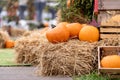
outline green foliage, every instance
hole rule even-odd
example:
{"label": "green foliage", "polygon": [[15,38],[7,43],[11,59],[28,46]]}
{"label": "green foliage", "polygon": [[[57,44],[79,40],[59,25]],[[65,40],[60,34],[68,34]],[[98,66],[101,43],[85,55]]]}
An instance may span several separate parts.
{"label": "green foliage", "polygon": [[96,73],[92,73],[88,75],[84,75],[80,77],[76,77],[72,80],[110,80],[108,77],[104,76],[104,77],[99,75]]}
{"label": "green foliage", "polygon": [[61,20],[64,21],[71,22],[75,22],[86,23],[91,21],[93,13],[93,1],[95,0],[74,0],[72,4],[72,0],[71,1],[70,7],[67,7],[67,3],[66,5],[67,1],[65,0],[60,0],[60,4],[61,16]]}

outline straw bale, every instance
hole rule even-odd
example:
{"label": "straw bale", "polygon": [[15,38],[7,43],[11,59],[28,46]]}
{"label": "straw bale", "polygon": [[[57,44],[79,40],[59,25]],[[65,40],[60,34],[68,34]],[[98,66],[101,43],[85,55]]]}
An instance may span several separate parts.
{"label": "straw bale", "polygon": [[2,30],[0,30],[0,48],[4,48],[5,45],[5,41],[10,39],[10,38],[7,32]]}
{"label": "straw bale", "polygon": [[27,31],[23,33],[23,36],[27,36],[26,37],[32,34],[35,34],[40,33],[40,35],[43,34],[41,35],[45,35],[46,31],[50,29],[49,27],[44,27],[46,28],[42,28],[37,30]]}
{"label": "straw bale", "polygon": [[95,43],[92,43],[84,42],[77,40],[73,40],[75,39],[71,40],[70,40],[67,42],[57,44],[47,43],[43,44],[44,46],[44,47],[41,51],[42,55],[37,55],[40,57],[39,60],[40,62],[37,68],[37,71],[36,71],[38,75],[46,76],[59,75],[66,75],[70,76],[77,75],[82,75],[90,73],[94,68],[94,65],[96,61],[97,55],[97,54],[95,51],[94,53],[95,45],[97,45],[96,41]]}
{"label": "straw bale", "polygon": [[120,40],[118,37],[116,40],[116,38],[100,40],[99,42],[89,43],[90,42],[79,41],[78,39],[74,39],[70,40],[67,42],[60,43],[56,44],[53,44],[47,41],[46,37],[45,39],[45,34],[42,34],[38,31],[34,31],[32,32],[28,32],[28,35],[21,38],[16,41],[15,50],[16,50],[17,58],[18,59],[16,59],[18,63],[22,63],[27,64],[37,65],[37,69],[36,71],[38,75],[46,76],[59,75],[66,75],[71,76],[76,75],[80,76],[82,75],[92,73],[90,72],[96,69],[97,69],[97,47],[100,46],[116,46],[120,45],[120,43],[119,45]]}
{"label": "straw bale", "polygon": [[1,28],[3,31],[7,31],[8,32],[10,36],[14,37],[18,37],[24,35],[22,34],[28,30],[20,29],[22,28],[12,27],[4,26]]}
{"label": "straw bale", "polygon": [[11,36],[14,37],[22,36],[23,34],[26,30],[18,28],[11,28]]}
{"label": "straw bale", "polygon": [[38,55],[39,57],[38,59],[40,63],[38,64],[36,72],[37,72],[37,75],[48,76],[57,75],[61,75],[66,76],[64,75],[73,76],[75,75],[80,76],[85,74],[89,74],[92,71],[96,70],[98,66],[97,63],[98,62],[97,59],[97,50],[98,46],[119,46],[120,44],[120,40],[119,38],[115,39],[117,38],[110,38],[112,39],[107,39],[101,40],[97,42],[91,43],[77,40],[77,39],[70,40],[67,42],[57,44],[53,44],[48,42],[41,44],[45,47],[41,50],[42,55]]}
{"label": "straw bale", "polygon": [[24,32],[22,36],[26,37],[30,35],[33,31],[28,31]]}
{"label": "straw bale", "polygon": [[35,55],[40,54],[41,47],[42,49],[41,43],[45,43],[47,41],[45,37],[45,35],[42,35],[38,32],[34,32],[36,31],[32,32],[30,32],[32,33],[27,36],[24,36],[20,38],[17,40],[16,41],[15,49],[16,53],[16,59],[17,63],[29,64],[36,65],[38,64],[37,56]]}

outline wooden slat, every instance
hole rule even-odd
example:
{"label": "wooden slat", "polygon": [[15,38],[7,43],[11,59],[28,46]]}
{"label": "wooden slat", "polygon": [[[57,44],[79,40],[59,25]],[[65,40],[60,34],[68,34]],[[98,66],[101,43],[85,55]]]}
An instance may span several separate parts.
{"label": "wooden slat", "polygon": [[98,49],[98,70],[101,68],[100,63],[100,55],[101,51],[99,50],[101,50],[101,46],[99,46]]}
{"label": "wooden slat", "polygon": [[99,70],[100,72],[104,72],[111,73],[109,72],[116,73],[120,73],[120,68],[100,68]]}
{"label": "wooden slat", "polygon": [[120,28],[120,26],[113,26],[109,25],[111,26],[105,25],[101,25],[100,28]]}
{"label": "wooden slat", "polygon": [[[120,0],[102,0],[103,2],[103,7],[101,9],[101,6],[99,6],[99,10],[120,10]],[[102,4],[98,4],[100,5]],[[99,0],[99,1],[100,1],[101,0]]]}
{"label": "wooden slat", "polygon": [[120,33],[120,28],[100,28],[100,32],[115,32],[117,34],[119,31]]}
{"label": "wooden slat", "polygon": [[120,47],[104,47],[103,50],[105,52],[109,51],[108,52],[112,51],[116,51],[119,50],[120,52]]}
{"label": "wooden slat", "polygon": [[120,36],[120,34],[100,34],[100,38],[102,39],[109,38],[119,38]]}

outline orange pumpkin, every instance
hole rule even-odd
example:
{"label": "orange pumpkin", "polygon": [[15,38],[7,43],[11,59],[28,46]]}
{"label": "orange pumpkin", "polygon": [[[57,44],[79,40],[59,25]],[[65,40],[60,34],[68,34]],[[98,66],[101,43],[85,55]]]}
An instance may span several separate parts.
{"label": "orange pumpkin", "polygon": [[106,68],[120,68],[120,56],[118,55],[108,55],[110,56],[106,56],[102,58],[101,63],[101,67]]}
{"label": "orange pumpkin", "polygon": [[55,43],[67,41],[69,38],[69,31],[68,31],[66,26],[64,24],[60,23],[61,24],[58,24],[55,28],[51,29],[46,32],[46,36],[49,42]]}
{"label": "orange pumpkin", "polygon": [[68,29],[70,33],[70,37],[75,38],[73,37],[78,37],[79,35],[80,30],[82,29],[82,25],[79,23],[72,23],[67,25],[67,29]]}
{"label": "orange pumpkin", "polygon": [[13,48],[15,44],[16,43],[12,40],[7,40],[5,43],[5,47],[8,48]]}
{"label": "orange pumpkin", "polygon": [[66,22],[61,22],[57,25],[61,25],[60,24],[67,26],[66,25],[70,23]]}
{"label": "orange pumpkin", "polygon": [[49,27],[49,23],[45,22],[47,23],[44,23],[45,28],[46,27]]}
{"label": "orange pumpkin", "polygon": [[80,30],[79,35],[79,40],[83,41],[94,42],[99,40],[99,31],[96,27],[89,25],[84,25],[84,27]]}

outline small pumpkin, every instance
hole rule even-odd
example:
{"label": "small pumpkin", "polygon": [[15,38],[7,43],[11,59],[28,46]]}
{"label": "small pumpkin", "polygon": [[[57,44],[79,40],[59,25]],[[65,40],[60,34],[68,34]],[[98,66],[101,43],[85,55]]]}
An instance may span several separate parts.
{"label": "small pumpkin", "polygon": [[83,41],[94,42],[99,40],[99,31],[96,27],[89,25],[84,25],[84,27],[80,30],[79,35],[79,40]]}
{"label": "small pumpkin", "polygon": [[102,58],[101,63],[101,67],[106,68],[120,68],[120,56],[118,55],[108,55],[110,56],[106,56]]}
{"label": "small pumpkin", "polygon": [[70,37],[75,38],[73,37],[78,37],[79,35],[80,30],[82,29],[82,25],[79,23],[72,23],[67,25],[67,29],[68,29],[70,33]]}
{"label": "small pumpkin", "polygon": [[13,48],[15,44],[16,43],[12,40],[6,40],[5,45],[6,48]]}
{"label": "small pumpkin", "polygon": [[67,41],[69,38],[69,31],[68,31],[66,26],[64,24],[60,23],[55,27],[56,28],[51,29],[46,32],[46,36],[49,42],[55,43]]}
{"label": "small pumpkin", "polygon": [[49,23],[45,22],[47,23],[44,23],[45,28],[46,27],[49,27]]}

